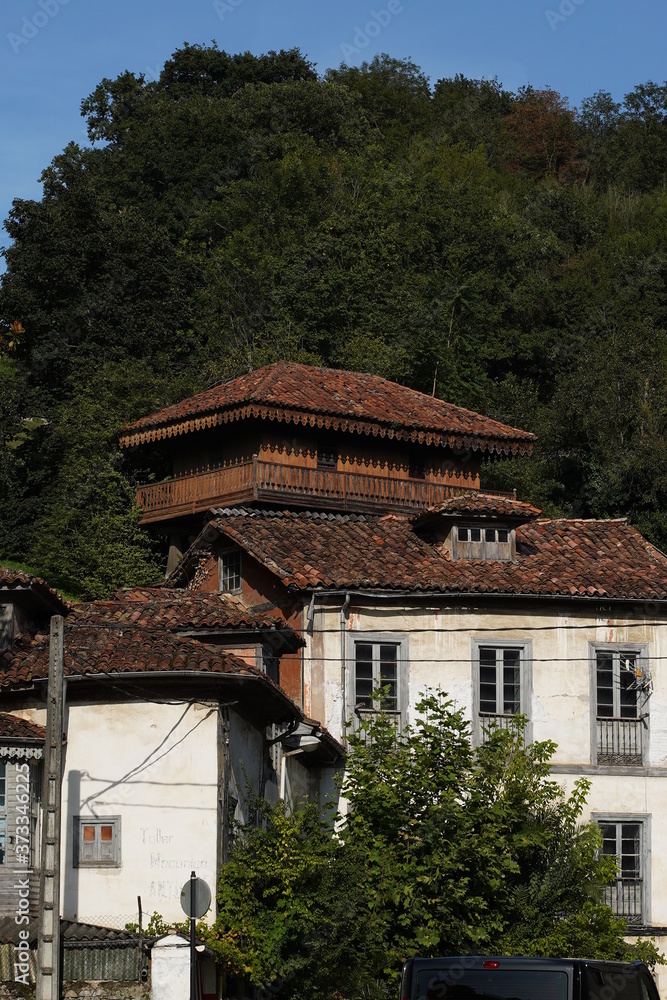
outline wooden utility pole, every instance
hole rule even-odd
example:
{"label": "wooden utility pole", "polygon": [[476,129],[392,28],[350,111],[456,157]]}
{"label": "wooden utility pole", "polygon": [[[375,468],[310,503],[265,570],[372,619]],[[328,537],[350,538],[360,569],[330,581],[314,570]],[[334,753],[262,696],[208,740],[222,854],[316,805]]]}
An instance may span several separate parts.
{"label": "wooden utility pole", "polygon": [[51,619],[46,731],[42,801],[43,805],[39,897],[38,948],[38,960],[36,1000],[59,1000],[61,980],[60,957],[60,864],[63,722],[64,718],[64,620],[62,616],[55,616]]}

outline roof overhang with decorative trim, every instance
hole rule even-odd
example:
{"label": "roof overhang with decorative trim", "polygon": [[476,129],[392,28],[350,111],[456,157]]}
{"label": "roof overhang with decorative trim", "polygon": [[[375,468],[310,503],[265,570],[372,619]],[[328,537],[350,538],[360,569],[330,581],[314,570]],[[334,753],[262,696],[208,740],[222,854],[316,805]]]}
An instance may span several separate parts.
{"label": "roof overhang with decorative trim", "polygon": [[448,433],[435,429],[403,426],[317,413],[311,413],[256,404],[243,406],[177,420],[133,431],[129,429],[120,436],[120,447],[129,448],[173,438],[222,425],[251,418],[287,423],[314,428],[361,434],[384,439],[438,446],[450,449],[468,450],[516,456],[526,456],[531,455],[536,437],[528,432],[518,431],[511,437],[456,432]]}

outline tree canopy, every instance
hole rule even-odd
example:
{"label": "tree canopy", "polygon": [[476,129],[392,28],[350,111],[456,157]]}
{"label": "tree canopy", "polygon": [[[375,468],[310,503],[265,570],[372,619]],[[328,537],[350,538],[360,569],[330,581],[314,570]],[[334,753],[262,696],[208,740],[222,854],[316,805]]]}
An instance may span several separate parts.
{"label": "tree canopy", "polygon": [[261,806],[265,823],[239,828],[231,856],[220,872],[218,920],[203,934],[230,974],[244,977],[255,987],[270,988],[286,997],[313,998],[394,995],[402,962],[413,955],[508,954],[657,961],[657,954],[649,942],[625,943],[625,926],[602,901],[604,886],[616,876],[615,860],[602,854],[598,827],[580,822],[588,788],[586,780],[578,781],[568,796],[550,776],[551,743],[524,744],[523,724],[494,732],[481,746],[472,746],[469,725],[442,693],[429,692],[417,707],[418,721],[399,736],[391,719],[381,716],[352,734],[344,788],[346,810],[335,818],[335,835],[313,805],[286,815],[283,805]]}
{"label": "tree canopy", "polygon": [[11,238],[0,288],[0,554],[37,564],[52,581],[84,596],[104,596],[119,584],[148,582],[160,571],[157,548],[138,527],[132,505],[134,484],[152,474],[117,450],[117,432],[125,423],[227,378],[281,357],[370,371],[472,408],[539,434],[534,460],[492,463],[485,473],[486,486],[511,489],[555,515],[627,516],[658,544],[667,547],[665,423],[666,232],[667,86],[646,81],[617,103],[602,90],[576,109],[552,89],[508,91],[496,80],[440,79],[431,86],[415,63],[382,55],[358,67],[334,67],[321,76],[299,51],[227,54],[214,46],[186,45],[174,53],[155,82],[129,71],[104,81],[81,104],[91,144],[69,143],[44,171],[41,200],[15,200],[6,227]]}

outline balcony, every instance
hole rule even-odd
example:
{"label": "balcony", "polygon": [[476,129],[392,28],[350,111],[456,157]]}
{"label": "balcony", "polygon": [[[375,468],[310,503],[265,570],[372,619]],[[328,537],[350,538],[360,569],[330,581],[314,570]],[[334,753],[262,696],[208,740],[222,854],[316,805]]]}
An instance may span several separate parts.
{"label": "balcony", "polygon": [[517,718],[516,714],[485,713],[479,712],[479,718],[480,734],[482,743],[486,743],[493,732],[498,729],[511,729],[515,727]]}
{"label": "balcony", "polygon": [[136,502],[143,512],[141,524],[156,523],[205,512],[213,508],[253,502],[260,502],[323,509],[381,512],[427,508],[472,488],[430,483],[425,481],[384,477],[364,473],[302,467],[268,462],[255,458],[247,462],[143,486],[137,489]]}
{"label": "balcony", "polygon": [[602,764],[631,765],[641,765],[643,760],[643,723],[641,719],[597,718],[597,763]]}
{"label": "balcony", "polygon": [[619,878],[604,890],[603,899],[604,903],[611,907],[615,915],[624,918],[629,925],[641,925],[643,921],[643,881],[639,878]]}

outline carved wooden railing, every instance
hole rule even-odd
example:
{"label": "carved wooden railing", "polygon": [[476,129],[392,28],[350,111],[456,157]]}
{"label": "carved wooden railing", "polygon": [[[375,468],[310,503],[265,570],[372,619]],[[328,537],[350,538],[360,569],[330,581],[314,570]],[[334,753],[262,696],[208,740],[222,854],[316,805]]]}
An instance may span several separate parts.
{"label": "carved wooden railing", "polygon": [[392,478],[357,472],[345,472],[268,462],[255,458],[249,461],[153,484],[141,485],[137,491],[137,504],[143,511],[143,522],[157,521],[189,513],[201,512],[213,507],[241,503],[251,500],[282,500],[302,506],[313,504],[338,509],[368,509],[421,508],[433,506],[469,488],[408,479]]}

